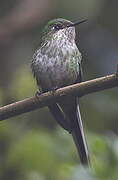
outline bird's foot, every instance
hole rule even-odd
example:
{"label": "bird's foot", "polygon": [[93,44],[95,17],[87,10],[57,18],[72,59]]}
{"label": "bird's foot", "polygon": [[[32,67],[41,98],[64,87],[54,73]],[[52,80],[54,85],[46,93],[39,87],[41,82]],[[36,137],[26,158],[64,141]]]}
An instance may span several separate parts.
{"label": "bird's foot", "polygon": [[55,92],[58,88],[57,85],[56,87],[51,88],[51,90],[50,90],[53,95]]}
{"label": "bird's foot", "polygon": [[36,93],[35,92],[35,97],[38,98],[42,93],[42,91],[41,93],[38,89]]}

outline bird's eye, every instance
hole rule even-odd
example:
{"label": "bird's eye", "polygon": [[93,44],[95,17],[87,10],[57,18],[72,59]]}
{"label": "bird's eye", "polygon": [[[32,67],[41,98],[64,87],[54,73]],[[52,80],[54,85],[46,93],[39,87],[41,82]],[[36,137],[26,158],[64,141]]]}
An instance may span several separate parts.
{"label": "bird's eye", "polygon": [[62,26],[59,24],[57,24],[53,26],[54,31],[55,30],[59,30],[62,29]]}

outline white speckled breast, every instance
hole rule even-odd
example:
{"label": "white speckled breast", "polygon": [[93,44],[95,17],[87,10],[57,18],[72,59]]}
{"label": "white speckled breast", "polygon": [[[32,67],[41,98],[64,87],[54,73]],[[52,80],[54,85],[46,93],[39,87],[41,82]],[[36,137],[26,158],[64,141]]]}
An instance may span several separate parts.
{"label": "white speckled breast", "polygon": [[[76,81],[77,77],[79,74],[79,65],[81,62],[81,54],[78,49],[73,38],[68,38],[64,29],[57,32],[59,34],[55,34],[51,40],[44,43],[40,48],[40,49],[35,52],[31,66],[35,77],[36,77],[37,83],[44,90],[49,90],[58,87],[62,87],[67,85],[72,84]],[[72,28],[67,28],[71,30],[72,32]],[[71,33],[68,34],[71,36]]]}

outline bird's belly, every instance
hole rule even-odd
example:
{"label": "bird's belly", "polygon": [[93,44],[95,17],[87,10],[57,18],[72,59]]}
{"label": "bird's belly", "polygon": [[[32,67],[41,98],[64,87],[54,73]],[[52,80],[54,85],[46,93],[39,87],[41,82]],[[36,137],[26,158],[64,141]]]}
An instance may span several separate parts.
{"label": "bird's belly", "polygon": [[39,77],[36,77],[39,79],[40,85],[43,89],[49,90],[54,88],[58,88],[66,86],[72,84],[76,81],[77,77],[77,71],[69,67],[69,62],[64,62],[66,63],[61,62],[57,63],[59,62],[54,61],[51,63],[52,62],[45,64],[43,64],[43,65],[39,67],[40,71],[38,74],[39,74]]}

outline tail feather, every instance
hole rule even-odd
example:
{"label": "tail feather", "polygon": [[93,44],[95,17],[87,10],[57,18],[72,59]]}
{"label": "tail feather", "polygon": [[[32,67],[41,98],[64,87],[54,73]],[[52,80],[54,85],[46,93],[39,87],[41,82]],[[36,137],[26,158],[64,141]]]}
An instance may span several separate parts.
{"label": "tail feather", "polygon": [[[73,99],[67,98],[69,99],[65,99],[62,103],[59,103],[59,106],[57,104],[53,104],[49,106],[49,108],[52,114],[58,123],[59,124],[70,133],[71,133],[74,141],[77,148],[78,153],[80,157],[80,160],[83,165],[89,165],[89,156],[88,149],[84,133],[83,126],[82,122],[81,117],[79,106],[79,103],[77,99]],[[61,109],[59,108],[60,105]]]}
{"label": "tail feather", "polygon": [[79,109],[79,105],[77,105],[77,112],[73,117],[73,124],[72,133],[71,131],[73,138],[73,139],[77,148],[77,150],[79,154],[81,163],[85,165],[89,165],[90,161],[89,163],[89,156],[88,149],[84,133],[83,126],[81,118],[80,110]]}

